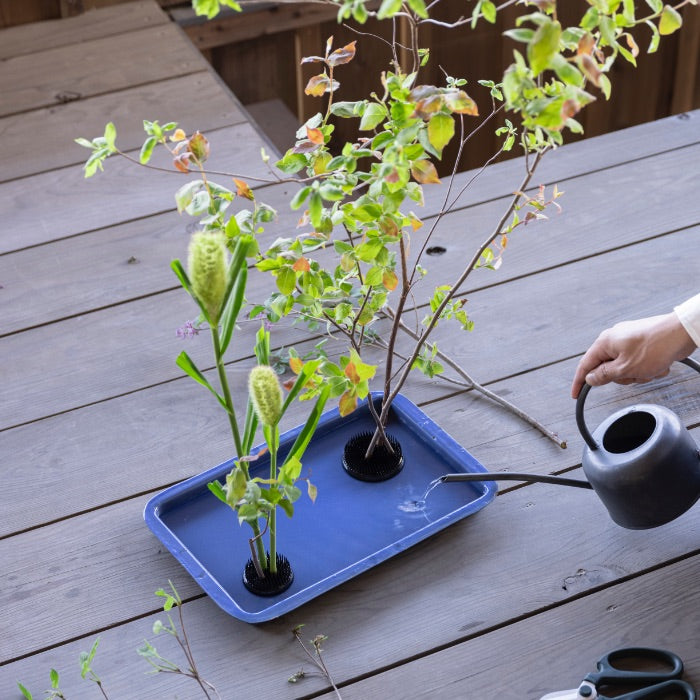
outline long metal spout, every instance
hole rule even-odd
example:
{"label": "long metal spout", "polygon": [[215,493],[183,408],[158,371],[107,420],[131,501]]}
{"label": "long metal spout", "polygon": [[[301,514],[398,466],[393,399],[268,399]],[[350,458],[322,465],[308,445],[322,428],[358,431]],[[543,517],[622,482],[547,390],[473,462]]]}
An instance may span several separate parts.
{"label": "long metal spout", "polygon": [[443,483],[477,481],[512,481],[537,482],[568,486],[589,489],[593,488],[588,481],[549,475],[538,475],[523,473],[511,473],[507,472],[497,473],[487,473],[472,472],[468,473],[453,473],[447,474],[439,478],[439,481]]}

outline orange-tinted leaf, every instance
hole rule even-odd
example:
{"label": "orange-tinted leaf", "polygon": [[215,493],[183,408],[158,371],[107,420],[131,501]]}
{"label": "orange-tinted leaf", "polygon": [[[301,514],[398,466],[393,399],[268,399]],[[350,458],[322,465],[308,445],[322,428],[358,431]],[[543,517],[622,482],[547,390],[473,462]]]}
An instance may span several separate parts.
{"label": "orange-tinted leaf", "polygon": [[423,226],[423,222],[418,218],[414,215],[412,213],[409,217],[410,222],[412,229],[414,232],[421,228]]}
{"label": "orange-tinted leaf", "polygon": [[174,158],[173,163],[176,169],[181,172],[185,173],[190,172],[189,167],[189,159],[191,154],[189,152],[185,152],[178,155]]}
{"label": "orange-tinted leaf", "polygon": [[398,225],[391,217],[385,216],[380,219],[379,224],[381,230],[383,234],[393,238],[399,237],[400,231]]}
{"label": "orange-tinted leaf", "polygon": [[296,374],[299,374],[303,366],[302,360],[298,357],[290,357],[289,362],[290,369]]}
{"label": "orange-tinted leaf", "polygon": [[302,256],[296,261],[292,267],[293,270],[297,272],[309,272],[310,268],[309,260]]}
{"label": "orange-tinted leaf", "polygon": [[170,137],[171,142],[179,142],[186,139],[186,134],[184,130],[178,127]]}
{"label": "orange-tinted leaf", "polygon": [[322,131],[316,128],[312,128],[306,127],[306,131],[308,139],[313,143],[319,145],[324,144],[324,137]]}
{"label": "orange-tinted leaf", "polygon": [[396,274],[391,270],[385,270],[383,274],[382,281],[384,287],[389,291],[393,291],[397,287],[398,283],[398,279]]}
{"label": "orange-tinted leaf", "polygon": [[283,382],[283,387],[286,391],[290,391],[294,385],[296,380],[293,378],[291,378]]}
{"label": "orange-tinted leaf", "polygon": [[441,94],[434,94],[418,101],[415,106],[414,110],[414,114],[422,119],[426,119],[432,115],[440,111],[445,101],[445,96]]}
{"label": "orange-tinted leaf", "polygon": [[412,102],[417,102],[421,100],[425,99],[430,96],[438,94],[441,91],[436,86],[428,85],[418,85],[411,90],[409,94],[409,100]]}
{"label": "orange-tinted leaf", "polygon": [[577,50],[577,55],[591,55],[595,47],[595,38],[590,32],[586,32],[585,36],[582,36],[578,43]]}
{"label": "orange-tinted leaf", "polygon": [[300,64],[305,64],[317,62],[323,62],[326,60],[322,57],[318,56],[311,56],[307,57],[303,57],[300,62]]}
{"label": "orange-tinted leaf", "polygon": [[305,94],[312,96],[322,96],[326,92],[334,90],[339,87],[339,83],[335,80],[331,81],[329,77],[326,73],[322,73],[311,78],[307,84],[305,90]]}
{"label": "orange-tinted leaf", "polygon": [[332,66],[340,65],[348,63],[354,58],[356,50],[355,47],[357,41],[354,41],[340,49],[333,51],[327,59],[327,63]]}
{"label": "orange-tinted leaf", "polygon": [[562,106],[561,113],[562,119],[566,120],[574,116],[581,109],[581,105],[577,100],[573,99],[566,99]]}
{"label": "orange-tinted leaf", "polygon": [[307,139],[296,142],[292,150],[295,153],[309,153],[319,148],[319,144],[317,144]]}
{"label": "orange-tinted leaf", "polygon": [[586,76],[596,87],[600,87],[600,79],[602,74],[597,64],[593,58],[587,54],[583,54],[578,57],[579,66]]}
{"label": "orange-tinted leaf", "polygon": [[639,48],[636,42],[631,34],[625,32],[625,38],[629,48],[632,56],[636,58],[639,54]]}
{"label": "orange-tinted leaf", "polygon": [[210,151],[209,143],[205,136],[198,131],[192,136],[191,136],[188,142],[189,150],[200,163],[206,161],[209,155]]}
{"label": "orange-tinted leaf", "polygon": [[345,368],[344,373],[347,378],[354,384],[360,383],[361,379],[353,362],[349,362]]}
{"label": "orange-tinted leaf", "polygon": [[395,168],[384,178],[386,182],[391,183],[395,183],[399,182],[399,174],[398,170]]}
{"label": "orange-tinted leaf", "polygon": [[342,417],[346,416],[353,412],[357,405],[357,396],[353,393],[349,391],[345,391],[339,400],[339,412]]}
{"label": "orange-tinted leaf", "polygon": [[254,195],[252,191],[246,182],[236,178],[232,178],[237,188],[237,195],[250,200],[254,200]]}
{"label": "orange-tinted leaf", "polygon": [[412,162],[411,173],[415,180],[421,184],[439,184],[440,182],[435,166],[429,160],[423,159]]}
{"label": "orange-tinted leaf", "polygon": [[462,90],[450,91],[444,95],[444,104],[454,113],[465,114],[471,116],[479,116],[478,108],[475,102],[467,93]]}

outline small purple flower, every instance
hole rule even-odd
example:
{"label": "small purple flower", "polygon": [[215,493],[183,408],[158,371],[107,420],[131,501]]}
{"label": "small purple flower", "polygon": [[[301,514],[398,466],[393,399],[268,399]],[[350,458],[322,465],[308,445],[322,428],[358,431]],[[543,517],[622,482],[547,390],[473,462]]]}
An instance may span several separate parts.
{"label": "small purple flower", "polygon": [[188,320],[184,325],[176,330],[176,336],[179,338],[190,339],[199,334],[200,328],[194,324],[197,322],[195,322]]}

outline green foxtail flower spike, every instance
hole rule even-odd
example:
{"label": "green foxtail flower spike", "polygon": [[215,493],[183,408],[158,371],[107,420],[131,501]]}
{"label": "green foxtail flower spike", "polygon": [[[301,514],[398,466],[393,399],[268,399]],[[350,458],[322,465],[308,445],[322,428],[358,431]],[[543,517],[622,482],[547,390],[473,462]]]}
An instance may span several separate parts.
{"label": "green foxtail flower spike", "polygon": [[283,400],[282,390],[277,375],[273,369],[266,365],[259,365],[252,369],[249,376],[249,392],[257,417],[264,426],[275,426],[280,419]]}
{"label": "green foxtail flower spike", "polygon": [[207,311],[211,323],[216,324],[221,313],[221,307],[226,288],[226,251],[223,237],[217,234],[198,232],[192,235],[189,248],[188,270],[193,292],[196,297]]}

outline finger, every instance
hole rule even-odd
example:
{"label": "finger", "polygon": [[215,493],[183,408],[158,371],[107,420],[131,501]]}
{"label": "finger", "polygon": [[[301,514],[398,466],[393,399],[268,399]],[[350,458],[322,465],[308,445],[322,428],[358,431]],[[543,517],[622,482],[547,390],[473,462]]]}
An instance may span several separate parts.
{"label": "finger", "polygon": [[597,340],[582,357],[577,366],[571,388],[571,397],[577,398],[583,385],[587,382],[587,376],[593,372],[605,362],[614,359],[604,348],[603,344]]}
{"label": "finger", "polygon": [[585,376],[585,382],[592,386],[602,386],[616,380],[616,376],[612,367],[612,363],[608,362],[602,362]]}

